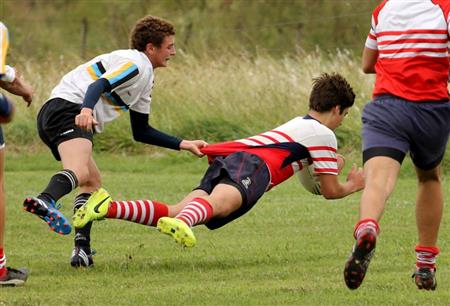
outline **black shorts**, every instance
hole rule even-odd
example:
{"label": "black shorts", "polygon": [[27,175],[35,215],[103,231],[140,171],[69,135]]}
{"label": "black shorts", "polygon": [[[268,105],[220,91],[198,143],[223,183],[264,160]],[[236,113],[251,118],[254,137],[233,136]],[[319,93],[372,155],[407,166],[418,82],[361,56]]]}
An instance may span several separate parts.
{"label": "black shorts", "polygon": [[241,207],[224,218],[214,218],[205,224],[210,229],[215,229],[220,227],[247,213],[256,203],[268,188],[270,181],[270,175],[267,167],[264,161],[256,155],[244,152],[237,152],[225,157],[217,157],[210,166],[202,179],[200,185],[195,189],[200,189],[210,194],[216,185],[220,183],[232,185],[240,191],[243,201]]}
{"label": "black shorts", "polygon": [[56,160],[60,161],[61,159],[58,150],[58,145],[67,140],[78,138],[84,138],[90,140],[92,143],[93,137],[93,133],[82,129],[75,125],[75,116],[79,114],[81,109],[81,105],[67,101],[61,98],[55,98],[46,102],[42,107],[37,117],[37,127],[39,135],[42,140],[51,150]]}

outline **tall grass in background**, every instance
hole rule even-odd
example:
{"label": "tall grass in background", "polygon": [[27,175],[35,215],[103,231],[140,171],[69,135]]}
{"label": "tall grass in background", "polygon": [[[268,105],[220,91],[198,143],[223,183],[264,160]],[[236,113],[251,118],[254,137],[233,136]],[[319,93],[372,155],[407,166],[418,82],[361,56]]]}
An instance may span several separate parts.
{"label": "tall grass in background", "polygon": [[[200,58],[180,53],[170,63],[169,68],[157,69],[151,109],[150,124],[159,129],[186,138],[203,138],[210,142],[234,139],[258,133],[281,124],[294,117],[306,114],[313,78],[324,72],[338,72],[348,79],[357,94],[356,106],[352,109],[347,120],[337,134],[342,145],[357,148],[359,144],[360,113],[362,106],[370,97],[372,78],[360,74],[359,63],[348,51],[339,51],[334,54],[324,54],[317,51],[310,53],[302,53],[282,58],[275,58],[265,54],[251,55],[246,53],[224,54],[219,58]],[[23,61],[19,67],[35,89],[35,100],[29,110],[16,98],[18,109],[15,122],[4,127],[10,145],[25,147],[36,147],[39,142],[35,126],[35,117],[40,107],[47,99],[52,89],[59,81],[62,75],[80,63],[81,59],[75,57],[43,62]],[[146,146],[135,143],[131,136],[128,114],[126,112],[117,122],[107,125],[104,133],[96,137],[96,149],[111,151],[141,151]]]}
{"label": "tall grass in background", "polygon": [[123,48],[127,46],[129,30],[136,20],[148,14],[162,17],[171,21],[175,25],[177,33],[177,46],[186,52],[197,56],[210,55],[220,55],[225,51],[243,47],[253,54],[262,48],[273,55],[288,53],[294,53],[299,49],[313,51],[318,45],[323,50],[347,49],[360,50],[370,27],[370,15],[380,0],[284,0],[280,1],[268,0],[130,0],[126,1],[116,0],[3,0],[0,9],[0,19],[11,29],[12,47],[17,53],[27,57],[43,59],[61,54],[73,53],[87,58],[105,50]]}

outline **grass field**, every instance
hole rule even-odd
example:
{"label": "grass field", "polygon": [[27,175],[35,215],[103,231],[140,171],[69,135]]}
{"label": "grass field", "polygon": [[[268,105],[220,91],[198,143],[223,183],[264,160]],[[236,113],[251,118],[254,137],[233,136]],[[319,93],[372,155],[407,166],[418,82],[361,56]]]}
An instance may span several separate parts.
{"label": "grass field", "polygon": [[[342,268],[353,244],[352,229],[357,217],[359,195],[354,195],[342,200],[330,201],[305,193],[294,178],[268,193],[249,214],[222,229],[210,231],[201,226],[194,229],[199,243],[192,250],[184,250],[154,229],[118,220],[109,220],[97,223],[93,228],[93,246],[97,251],[94,268],[75,270],[69,264],[73,236],[59,236],[48,230],[46,225],[34,216],[21,210],[21,201],[27,195],[34,195],[43,188],[51,174],[58,169],[58,164],[50,159],[50,155],[16,156],[12,154],[8,156],[6,169],[8,209],[6,250],[9,264],[17,267],[26,266],[31,269],[31,277],[24,288],[3,288],[0,292],[0,305],[447,305],[450,300],[450,218],[448,212],[444,217],[441,230],[440,243],[442,254],[438,261],[438,289],[434,292],[424,292],[417,290],[410,277],[415,259],[413,249],[415,243],[414,208],[415,183],[410,166],[406,163],[394,194],[391,198],[381,225],[382,232],[376,254],[364,283],[358,291],[351,291],[346,288],[342,276]],[[162,156],[97,155],[96,159],[103,172],[104,185],[116,199],[130,199],[147,198],[174,203],[195,185],[201,177],[207,161],[194,159],[187,155],[170,153]],[[63,199],[63,212],[70,216],[72,195]],[[447,187],[446,198],[450,198],[450,191]],[[448,187],[448,176],[445,183]]]}

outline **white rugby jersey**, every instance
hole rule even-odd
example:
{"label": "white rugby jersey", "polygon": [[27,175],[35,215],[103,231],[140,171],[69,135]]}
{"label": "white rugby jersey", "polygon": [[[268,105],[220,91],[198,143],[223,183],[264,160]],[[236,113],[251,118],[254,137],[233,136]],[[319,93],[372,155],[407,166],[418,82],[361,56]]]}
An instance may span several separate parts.
{"label": "white rugby jersey", "polygon": [[373,11],[371,28],[367,38],[365,46],[370,49],[378,50],[379,56],[375,67],[376,73],[376,81],[373,95],[378,95],[387,93],[413,101],[433,101],[448,100],[447,84],[449,67],[448,52],[450,29],[450,0],[385,0]]}
{"label": "white rugby jersey", "polygon": [[6,71],[6,59],[7,51],[9,44],[9,37],[7,28],[1,21],[0,23],[0,75],[4,75]]}
{"label": "white rugby jersey", "polygon": [[14,68],[10,67],[11,66],[6,65],[6,61],[7,51],[9,44],[9,35],[7,27],[0,21],[0,80],[8,82],[10,82],[14,81],[15,77],[15,72]]}
{"label": "white rugby jersey", "polygon": [[[330,129],[316,120],[301,117],[297,117],[272,130],[250,137],[234,141],[212,144],[200,150],[211,158],[219,156],[226,156],[233,153],[241,151],[248,152],[257,155],[265,161],[269,169],[271,176],[271,187],[279,184],[287,179],[307,165],[312,163],[316,174],[329,174],[338,175],[338,170],[336,154],[337,150],[337,141],[334,132]],[[302,147],[306,147],[309,153],[310,157],[305,156],[300,153]]]}
{"label": "white rugby jersey", "polygon": [[99,123],[95,128],[96,132],[100,132],[104,129],[104,124],[113,120],[129,109],[141,113],[150,114],[151,94],[154,78],[152,63],[145,54],[135,49],[129,49],[127,50],[119,50],[106,54],[100,55],[86,63],[79,66],[65,75],[57,86],[52,91],[50,98],[61,98],[73,103],[82,104],[88,87],[92,83],[99,78],[103,78],[107,80],[111,86],[111,92],[102,94],[94,109],[93,113],[95,118]]}

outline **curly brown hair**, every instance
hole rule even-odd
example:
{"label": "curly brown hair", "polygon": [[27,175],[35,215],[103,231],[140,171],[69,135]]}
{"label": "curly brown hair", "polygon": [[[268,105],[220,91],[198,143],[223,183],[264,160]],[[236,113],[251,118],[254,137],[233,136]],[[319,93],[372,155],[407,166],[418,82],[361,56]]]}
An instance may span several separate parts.
{"label": "curly brown hair", "polygon": [[354,103],[355,95],[352,88],[345,78],[336,73],[328,74],[324,73],[320,76],[313,79],[313,87],[310,95],[309,108],[318,112],[326,112],[339,105],[341,114],[347,108],[351,107]]}
{"label": "curly brown hair", "polygon": [[175,35],[175,30],[172,24],[169,22],[160,18],[148,15],[144,17],[137,21],[131,32],[130,37],[130,48],[139,50],[140,51],[144,51],[148,43],[152,43],[155,47],[160,47],[165,37],[168,36]]}

